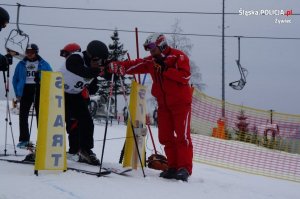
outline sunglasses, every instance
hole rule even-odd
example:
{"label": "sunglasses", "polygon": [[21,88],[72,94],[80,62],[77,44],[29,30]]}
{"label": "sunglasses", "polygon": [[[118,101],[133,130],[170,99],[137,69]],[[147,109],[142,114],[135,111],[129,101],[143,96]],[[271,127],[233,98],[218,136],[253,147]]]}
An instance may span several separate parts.
{"label": "sunglasses", "polygon": [[66,57],[70,55],[70,53],[68,51],[64,50],[60,50],[60,56],[62,57]]}
{"label": "sunglasses", "polygon": [[157,47],[155,43],[150,43],[148,44],[144,44],[144,49],[147,51],[149,51]]}
{"label": "sunglasses", "polygon": [[27,54],[36,54],[36,51],[31,49],[28,49],[24,52]]}

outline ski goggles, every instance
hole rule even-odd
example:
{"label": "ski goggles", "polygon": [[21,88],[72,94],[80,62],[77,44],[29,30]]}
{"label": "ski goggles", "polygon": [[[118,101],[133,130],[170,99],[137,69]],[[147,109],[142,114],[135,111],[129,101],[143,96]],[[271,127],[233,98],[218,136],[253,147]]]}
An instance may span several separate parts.
{"label": "ski goggles", "polygon": [[60,56],[63,57],[68,57],[70,54],[68,51],[64,50],[60,50]]}
{"label": "ski goggles", "polygon": [[32,54],[36,54],[36,50],[32,49],[26,49],[25,54],[32,55]]}
{"label": "ski goggles", "polygon": [[147,43],[149,44],[144,44],[144,48],[147,52],[148,51],[152,50],[157,47],[155,43]]}
{"label": "ski goggles", "polygon": [[99,57],[94,57],[87,51],[85,51],[88,58],[91,62],[98,63],[99,66],[100,64],[100,66],[105,64],[107,60],[108,59],[102,59]]}
{"label": "ski goggles", "polygon": [[100,66],[105,64],[106,60],[98,58],[99,57],[94,57],[96,58],[91,58],[91,62],[95,62],[94,63],[96,62],[99,66],[100,64]]}

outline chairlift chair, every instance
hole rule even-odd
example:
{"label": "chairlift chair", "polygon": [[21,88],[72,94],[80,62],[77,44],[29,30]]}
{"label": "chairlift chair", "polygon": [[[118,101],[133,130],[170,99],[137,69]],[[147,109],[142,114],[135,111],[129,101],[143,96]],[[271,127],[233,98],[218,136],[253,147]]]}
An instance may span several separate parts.
{"label": "chairlift chair", "polygon": [[29,43],[29,36],[25,33],[19,28],[19,20],[20,6],[21,6],[18,2],[17,15],[16,28],[11,30],[9,35],[5,43],[5,47],[7,51],[8,52],[13,56],[18,59],[23,59],[25,56],[25,52],[26,48]]}
{"label": "chairlift chair", "polygon": [[229,86],[236,90],[242,90],[244,87],[246,83],[246,77],[248,73],[247,69],[243,68],[240,63],[239,60],[236,60],[237,65],[241,76],[240,80],[229,83]]}
{"label": "chairlift chair", "polygon": [[244,87],[246,83],[246,77],[248,74],[248,73],[247,69],[242,67],[240,61],[240,37],[238,37],[238,60],[236,60],[237,65],[241,76],[240,80],[229,83],[229,86],[236,90],[242,90]]}

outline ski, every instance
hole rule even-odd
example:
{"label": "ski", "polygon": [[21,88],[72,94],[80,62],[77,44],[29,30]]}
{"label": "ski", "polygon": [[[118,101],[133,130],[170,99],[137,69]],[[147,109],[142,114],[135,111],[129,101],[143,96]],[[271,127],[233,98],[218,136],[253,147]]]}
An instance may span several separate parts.
{"label": "ski", "polygon": [[[102,169],[106,171],[110,171],[110,172],[118,175],[127,176],[129,171],[130,173],[132,170],[132,168],[127,168],[119,167],[121,168],[111,167],[103,166]],[[98,167],[101,165],[92,165],[82,162],[77,162],[80,163],[83,165],[85,165],[93,167]]]}
{"label": "ski", "polygon": [[[105,166],[101,168],[105,171],[103,171],[104,174],[109,173],[113,173],[118,175],[127,176],[128,176],[128,173],[132,171],[132,168],[114,167],[113,166],[111,167],[103,165]],[[26,160],[27,155],[24,160],[20,160],[4,159],[0,159],[1,161],[5,161],[14,163],[27,164],[34,164],[34,161],[30,161]],[[96,171],[84,170],[86,169],[76,168],[75,164],[70,167],[68,167],[69,170],[73,170],[77,169],[78,171],[79,172],[84,173],[82,172],[86,171],[86,173],[90,173],[90,175],[99,175],[99,172]],[[87,167],[91,167],[96,168],[94,167],[99,167],[99,165],[92,165],[82,162],[80,162],[68,159],[70,161],[77,163],[79,163],[79,165],[86,165]],[[92,169],[90,170],[94,170],[96,169]],[[101,174],[100,175],[101,177]]]}
{"label": "ski", "polygon": [[34,162],[26,161],[22,160],[18,160],[4,159],[1,158],[0,161],[4,161],[8,162],[13,163],[25,164],[34,165]]}
{"label": "ski", "polygon": [[108,170],[102,171],[100,172],[102,173],[97,172],[89,171],[81,169],[70,167],[68,167],[67,170],[77,171],[76,172],[87,174],[90,175],[98,176],[99,177],[108,175],[112,173],[112,172]]}
{"label": "ski", "polygon": [[[121,168],[107,167],[103,167],[103,169],[104,171],[100,173],[106,174],[109,173],[113,173],[119,175],[127,176],[128,172],[130,172],[133,170],[130,168]],[[8,162],[24,164],[29,164],[33,165],[35,163],[31,161],[22,160],[18,160],[4,159],[0,159],[0,161],[4,161]],[[99,172],[94,171],[90,171],[73,167],[68,167],[68,170],[77,170],[77,171],[82,173],[84,172],[91,175],[99,175]],[[90,165],[85,163],[81,163],[83,165],[85,165],[94,167],[97,165]],[[79,163],[81,162],[77,162]],[[98,164],[97,166],[99,166]],[[101,174],[100,175],[101,177]]]}
{"label": "ski", "polygon": [[[124,176],[128,176],[128,174],[131,170],[132,172],[132,168],[114,167],[112,167],[106,166],[105,165],[101,168],[106,171],[110,171],[110,172],[115,174]],[[68,158],[67,156],[67,160],[72,161],[70,162],[80,163],[80,165],[84,165],[92,167],[98,167],[101,165],[94,165],[88,164],[84,162],[77,161],[72,158]]]}
{"label": "ski", "polygon": [[22,154],[0,154],[0,157],[4,157],[13,156],[20,157],[25,155]]}
{"label": "ski", "polygon": [[[127,176],[129,171],[130,173],[132,170],[132,168],[123,168],[109,167],[105,166],[101,168],[106,171],[110,171],[110,172],[118,175]],[[98,167],[101,165],[92,165],[82,162],[75,162],[77,163],[81,163],[79,164],[93,167]]]}
{"label": "ski", "polygon": [[[72,167],[68,167],[67,170],[75,171],[79,173],[83,173],[85,174],[97,176],[99,177],[108,175],[112,173],[110,170],[106,170],[101,172],[102,173],[92,171],[84,170],[85,169],[80,169]],[[34,162],[30,161],[20,160],[2,159],[0,159],[0,161],[6,161],[6,162],[22,164],[34,165]]]}
{"label": "ski", "polygon": [[131,168],[124,168],[118,169],[120,168],[103,168],[104,170],[108,170],[115,174],[122,175],[126,176],[128,173],[129,172],[133,171],[132,170]]}

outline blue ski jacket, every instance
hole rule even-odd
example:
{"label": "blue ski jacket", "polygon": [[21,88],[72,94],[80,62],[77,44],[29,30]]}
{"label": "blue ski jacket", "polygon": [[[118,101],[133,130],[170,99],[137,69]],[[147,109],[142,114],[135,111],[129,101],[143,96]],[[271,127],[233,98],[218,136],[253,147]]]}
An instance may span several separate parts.
{"label": "blue ski jacket", "polygon": [[[16,66],[16,68],[14,74],[12,83],[13,85],[14,91],[16,95],[16,97],[20,97],[23,95],[23,91],[26,80],[26,75],[27,71],[26,67],[26,63],[28,60],[29,59],[25,58],[19,62]],[[38,60],[39,62],[38,67],[38,71],[52,71],[52,69],[48,62],[47,62],[42,58],[38,55]]]}

